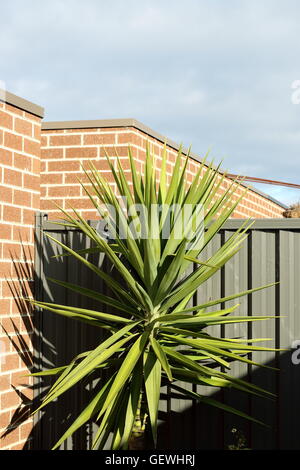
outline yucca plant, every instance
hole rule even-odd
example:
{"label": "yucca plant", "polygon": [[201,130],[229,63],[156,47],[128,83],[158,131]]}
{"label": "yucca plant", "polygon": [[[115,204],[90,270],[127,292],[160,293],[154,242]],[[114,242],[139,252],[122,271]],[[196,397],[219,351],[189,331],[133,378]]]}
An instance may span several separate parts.
{"label": "yucca plant", "polygon": [[[94,350],[82,352],[68,365],[32,375],[59,375],[35,413],[55,400],[81,380],[95,374],[99,376],[101,386],[91,392],[90,400],[77,418],[55,445],[54,450],[81,426],[93,419],[99,425],[93,444],[93,449],[103,449],[109,441],[112,449],[137,448],[135,440],[143,439],[145,428],[150,427],[154,448],[157,441],[158,410],[162,383],[167,385],[177,393],[257,422],[255,418],[217,401],[180,386],[177,381],[214,387],[226,387],[265,397],[272,397],[271,393],[229,374],[232,360],[258,365],[247,356],[254,351],[275,350],[250,344],[252,340],[215,337],[210,334],[210,326],[261,320],[273,317],[259,315],[250,317],[233,314],[238,305],[228,308],[224,307],[226,302],[259,290],[263,287],[208,301],[200,305],[190,305],[197,290],[235,255],[246,237],[251,222],[247,221],[208,259],[203,259],[204,250],[240,202],[246,189],[234,181],[222,195],[220,191],[226,175],[221,176],[217,168],[203,162],[191,184],[187,184],[187,169],[189,155],[183,156],[180,149],[171,177],[167,173],[167,152],[165,147],[159,167],[148,145],[144,173],[139,175],[129,147],[128,153],[131,169],[130,175],[124,171],[118,157],[106,157],[117,187],[117,193],[92,164],[84,169],[87,181],[82,187],[101,216],[108,224],[110,237],[106,238],[83,219],[75,208],[70,213],[63,209],[62,225],[75,228],[90,239],[93,248],[77,251],[46,234],[63,249],[63,256],[72,256],[87,267],[108,286],[110,295],[66,282],[54,280],[58,285],[99,302],[99,311],[33,300],[34,306],[104,329],[107,335]],[[104,253],[119,275],[113,277],[88,260],[89,253]],[[236,197],[237,187],[242,189],[242,196]],[[102,375],[103,370],[107,371],[105,381]],[[215,305],[217,310],[207,309]]]}

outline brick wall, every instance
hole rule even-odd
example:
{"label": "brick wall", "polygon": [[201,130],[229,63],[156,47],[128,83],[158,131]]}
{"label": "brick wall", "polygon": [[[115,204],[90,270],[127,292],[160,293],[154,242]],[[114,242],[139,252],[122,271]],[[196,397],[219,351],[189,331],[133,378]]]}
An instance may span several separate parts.
{"label": "brick wall", "polygon": [[[89,123],[89,128],[84,128],[85,122],[79,123],[44,123],[42,133],[42,146],[41,159],[42,163],[41,180],[41,209],[49,214],[49,218],[54,219],[61,215],[54,206],[53,201],[65,209],[70,204],[76,207],[84,217],[91,219],[98,217],[96,211],[77,180],[85,181],[84,175],[81,169],[81,164],[87,167],[88,161],[92,161],[99,170],[113,183],[112,175],[106,161],[104,149],[112,156],[117,152],[121,159],[125,171],[129,171],[129,163],[127,155],[129,143],[141,171],[143,171],[145,156],[145,148],[148,140],[151,144],[154,152],[160,159],[163,148],[163,140],[153,135],[153,131],[125,125],[114,127],[112,122],[101,127],[101,121]],[[283,210],[282,206],[251,189],[239,205],[232,217],[241,218],[249,217],[260,218],[274,218],[282,217]],[[168,161],[167,170],[170,177],[173,169],[177,152],[174,144],[168,144]],[[195,157],[190,159],[188,166],[188,177],[192,180],[200,165]],[[220,190],[224,191],[232,181],[231,180],[226,179]],[[64,128],[64,126],[75,127],[77,124],[78,128]]]}
{"label": "brick wall", "polygon": [[[33,240],[34,214],[40,207],[40,142],[42,109],[8,93],[4,101],[0,102],[0,349],[0,449],[22,449],[29,440],[33,422],[27,416],[27,410],[32,398],[32,389],[29,388],[31,379],[24,377],[31,365],[32,339],[32,327],[30,310],[20,297],[32,296],[33,260],[34,238]],[[23,425],[15,426],[16,419],[21,416]]]}
{"label": "brick wall", "polygon": [[[129,143],[141,172],[144,168],[146,142],[150,141],[157,158],[161,158],[164,139],[135,120],[123,120],[72,123],[45,123],[41,134],[41,120],[43,113],[42,108],[8,93],[4,101],[0,101],[0,437],[0,449],[18,449],[29,448],[32,422],[27,413],[32,397],[31,383],[29,378],[24,376],[31,366],[32,360],[32,315],[22,297],[33,296],[34,212],[41,210],[49,213],[50,219],[55,219],[60,214],[53,205],[53,200],[66,209],[71,203],[86,219],[95,219],[97,215],[83,191],[77,178],[85,180],[80,165],[92,161],[101,172],[113,183],[112,175],[105,159],[104,148],[113,156],[116,148],[126,172],[130,172],[127,154]],[[255,191],[249,191],[247,196],[234,213],[234,217],[282,217],[282,206]],[[176,144],[168,141],[168,161],[167,170],[170,179],[173,170],[177,149]],[[196,155],[189,160],[188,171],[189,179],[192,180],[200,164]],[[16,427],[16,420],[22,415],[23,423]],[[222,191],[230,184],[230,180],[225,180]]]}

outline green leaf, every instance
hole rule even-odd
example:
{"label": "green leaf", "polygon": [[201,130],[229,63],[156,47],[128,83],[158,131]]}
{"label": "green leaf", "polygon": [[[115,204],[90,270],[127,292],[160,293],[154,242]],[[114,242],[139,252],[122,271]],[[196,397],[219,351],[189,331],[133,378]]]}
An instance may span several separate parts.
{"label": "green leaf", "polygon": [[166,373],[168,377],[168,378],[171,382],[173,380],[171,371],[167,358],[163,349],[160,345],[159,343],[154,337],[150,336],[150,342],[154,352],[156,356],[160,362],[163,369]]}
{"label": "green leaf", "polygon": [[270,284],[259,287],[258,287],[251,289],[235,294],[230,295],[216,300],[209,301],[203,304],[198,305],[191,308],[185,309],[181,311],[181,313],[186,312],[201,310],[218,304],[224,303],[231,300],[248,295],[267,288],[275,286],[279,282],[275,282]]}
{"label": "green leaf", "polygon": [[52,450],[56,449],[69,437],[78,429],[87,422],[98,412],[102,405],[108,392],[110,385],[113,380],[115,373],[106,383],[94,397],[87,406],[80,414],[75,420],[72,424],[55,445]]}
{"label": "green leaf", "polygon": [[118,282],[114,280],[100,269],[93,264],[88,261],[83,257],[67,246],[47,233],[44,233],[47,237],[62,247],[80,261],[102,279],[106,282],[106,283],[116,294],[120,295],[125,299],[131,304],[137,304],[134,300],[124,289]]}
{"label": "green leaf", "polygon": [[127,313],[136,314],[136,309],[124,304],[113,298],[105,295],[99,292],[83,287],[77,285],[72,283],[54,279],[50,277],[47,277],[47,281],[48,280],[60,286],[71,290],[86,297],[91,298],[100,302],[114,307],[122,311]]}
{"label": "green leaf", "polygon": [[139,358],[143,352],[146,344],[148,340],[150,332],[146,330],[136,341],[130,349],[121,366],[118,372],[112,385],[109,393],[100,413],[100,416],[105,412],[111,402],[122,388],[124,384],[128,379],[131,373]]}
{"label": "green leaf", "polygon": [[148,406],[150,418],[152,433],[154,442],[154,447],[156,447],[157,441],[157,424],[159,401],[160,396],[161,378],[161,364],[154,353],[150,349],[150,351],[144,353],[144,368],[145,386]]}
{"label": "green leaf", "polygon": [[75,307],[68,306],[45,302],[32,301],[33,304],[44,309],[48,310],[61,315],[70,316],[70,314],[81,317],[85,317],[90,320],[92,319],[101,320],[110,323],[131,323],[132,320],[112,314],[109,314],[92,310]]}
{"label": "green leaf", "polygon": [[119,446],[127,450],[128,446],[128,442],[130,438],[135,419],[137,412],[142,388],[143,370],[143,361],[140,359],[134,369],[132,375],[132,379],[130,385],[130,392],[126,410],[126,414],[124,430],[122,438]]}
{"label": "green leaf", "polygon": [[[106,442],[110,433],[113,429],[117,415],[121,406],[124,406],[124,394],[119,393],[111,402],[107,408],[93,441],[92,446],[92,450],[96,449],[97,446],[99,450],[103,448]],[[98,421],[100,413],[96,419]]]}
{"label": "green leaf", "polygon": [[254,365],[258,365],[265,368],[272,369],[272,367],[262,364],[255,362],[237,354],[233,353],[224,348],[230,348],[228,347],[239,349],[242,353],[246,353],[258,351],[276,351],[276,348],[265,348],[253,346],[243,345],[238,345],[234,344],[231,346],[227,343],[220,341],[202,339],[191,339],[177,336],[173,335],[163,334],[164,337],[171,339],[176,342],[180,344],[187,345],[197,348],[202,351],[206,351],[210,353],[234,359],[238,361],[243,362]]}
{"label": "green leaf", "polygon": [[137,322],[132,322],[131,324],[126,326],[103,342],[94,350],[90,352],[85,359],[81,362],[51,389],[39,407],[34,413],[35,413],[42,408],[55,399],[74,385],[80,380],[102,363],[104,362],[124,344],[130,340],[134,335],[128,336],[119,341],[117,341],[139,323]]}

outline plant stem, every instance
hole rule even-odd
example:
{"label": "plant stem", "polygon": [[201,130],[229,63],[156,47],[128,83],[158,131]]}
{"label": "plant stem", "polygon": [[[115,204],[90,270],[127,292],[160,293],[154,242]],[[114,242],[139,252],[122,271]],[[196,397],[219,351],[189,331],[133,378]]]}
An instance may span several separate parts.
{"label": "plant stem", "polygon": [[139,399],[139,403],[131,435],[129,442],[128,449],[131,450],[142,450],[146,449],[146,433],[145,433],[147,421],[147,414],[145,411],[145,406],[143,398],[143,391],[141,391]]}

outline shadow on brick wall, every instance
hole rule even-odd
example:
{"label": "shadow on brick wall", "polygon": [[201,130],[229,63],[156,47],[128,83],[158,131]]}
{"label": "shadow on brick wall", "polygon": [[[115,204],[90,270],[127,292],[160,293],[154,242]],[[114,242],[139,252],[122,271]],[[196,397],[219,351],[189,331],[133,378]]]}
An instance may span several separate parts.
{"label": "shadow on brick wall", "polygon": [[[19,404],[16,409],[12,414],[10,422],[5,431],[0,437],[1,440],[6,439],[17,427],[22,425],[29,418],[32,405],[32,398],[33,388],[30,384],[30,380],[27,375],[33,370],[32,338],[33,328],[32,316],[33,310],[30,304],[23,299],[33,297],[33,259],[28,249],[28,245],[20,240],[21,251],[22,255],[19,260],[14,257],[11,251],[10,256],[12,268],[12,275],[10,279],[6,278],[7,286],[12,298],[12,317],[8,316],[9,322],[6,327],[2,324],[2,330],[6,335],[11,345],[13,352],[18,359],[19,367],[11,375],[10,391],[14,391],[18,398]],[[24,448],[30,448],[31,442],[31,436],[30,434]]]}

